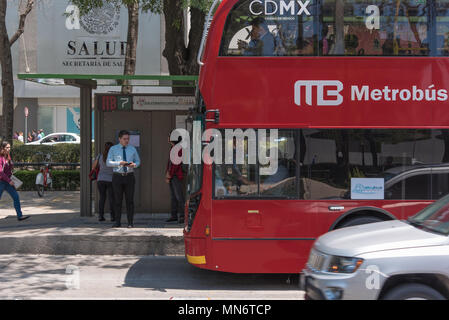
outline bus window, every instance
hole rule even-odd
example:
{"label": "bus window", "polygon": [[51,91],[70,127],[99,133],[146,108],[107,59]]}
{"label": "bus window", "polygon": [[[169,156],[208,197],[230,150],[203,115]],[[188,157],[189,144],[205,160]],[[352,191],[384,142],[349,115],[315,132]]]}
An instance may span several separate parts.
{"label": "bus window", "polygon": [[[248,140],[244,140],[244,163],[240,165],[237,161],[235,140],[233,147],[234,152],[232,164],[216,164],[214,171],[214,194],[215,198],[244,197],[257,197],[258,199],[269,198],[298,198],[298,182],[297,177],[298,167],[296,142],[297,130],[279,130],[276,143],[278,155],[277,164],[273,166],[273,163],[263,165],[259,163],[249,163],[248,148]],[[268,154],[268,150],[273,151],[270,141],[270,137],[268,134],[266,145],[262,145],[256,144],[258,149],[254,148],[253,152]],[[269,167],[275,169],[272,173],[268,174],[266,170]],[[223,156],[226,150],[223,150]]]}
{"label": "bus window", "polygon": [[[321,50],[323,55],[366,55],[371,56],[375,55],[392,56],[429,56],[429,44],[428,31],[430,27],[430,18],[429,1],[408,0],[404,1],[398,0],[350,0],[346,1],[340,0],[324,0],[322,10],[322,33]],[[445,14],[441,19],[446,19],[446,9],[439,11]]]}
{"label": "bus window", "polygon": [[[360,183],[352,178],[364,178],[368,183],[370,178],[377,179],[384,179],[385,199],[413,199],[426,200],[431,198],[430,192],[431,186],[431,169],[442,161],[437,159],[435,164],[432,154],[439,136],[430,130],[421,130],[353,129],[321,129],[304,129],[306,142],[301,153],[305,153],[304,163],[301,167],[300,176],[304,189],[304,199],[350,199],[354,190],[352,183]],[[440,192],[445,192],[443,188]]]}
{"label": "bus window", "polygon": [[315,21],[314,14],[316,10],[315,0],[311,0],[301,4],[297,1],[274,0],[270,1],[262,1],[247,0],[243,1],[239,1],[228,16],[224,30],[220,53],[221,56],[310,56],[317,55],[317,36],[314,25]]}
{"label": "bus window", "polygon": [[[280,130],[278,136],[277,142],[278,146],[278,163],[276,172],[270,175],[260,175],[260,197],[278,197],[297,198],[298,191],[297,190],[297,166],[295,140],[295,132],[291,130]],[[270,145],[266,145],[266,149],[269,149]]]}
{"label": "bus window", "polygon": [[435,2],[437,15],[436,18],[436,49],[436,56],[449,56],[449,0],[443,0]]}
{"label": "bus window", "polygon": [[[243,152],[243,163],[238,163],[240,162],[237,158],[238,151],[237,150],[238,146],[234,138],[232,147],[233,151],[233,163],[216,164],[214,172],[215,180],[214,178],[215,191],[214,193],[216,198],[233,197],[256,197],[258,194],[258,190],[256,164],[249,163],[248,154],[248,140],[244,139]],[[226,148],[231,147],[224,144],[222,154],[226,154]]]}

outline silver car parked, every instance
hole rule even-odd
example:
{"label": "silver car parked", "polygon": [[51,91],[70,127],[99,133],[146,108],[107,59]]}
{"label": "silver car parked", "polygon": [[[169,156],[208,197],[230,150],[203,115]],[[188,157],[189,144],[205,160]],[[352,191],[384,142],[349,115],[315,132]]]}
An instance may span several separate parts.
{"label": "silver car parked", "polygon": [[441,199],[428,206],[406,221],[389,221],[345,228],[330,232],[318,238],[312,249],[301,279],[302,286],[306,293],[306,299],[325,299],[334,300],[351,299],[366,300],[383,299],[392,300],[415,299],[449,299],[449,194]]}

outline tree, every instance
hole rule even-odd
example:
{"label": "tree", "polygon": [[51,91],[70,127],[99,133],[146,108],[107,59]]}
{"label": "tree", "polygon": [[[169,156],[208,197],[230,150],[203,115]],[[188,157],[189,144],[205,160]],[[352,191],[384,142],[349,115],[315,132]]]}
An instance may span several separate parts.
{"label": "tree", "polygon": [[[211,5],[212,0],[72,0],[72,3],[79,6],[81,16],[94,8],[100,7],[106,2],[127,6],[129,19],[128,28],[128,40],[125,61],[124,75],[135,75],[137,42],[139,37],[138,33],[139,12],[145,12],[150,11],[165,15],[165,47],[162,55],[167,59],[170,75],[197,75],[199,71],[199,67],[196,61],[196,56],[199,49],[205,18],[205,13]],[[184,37],[188,23],[185,13],[187,9],[190,13],[190,29],[187,44]],[[131,88],[125,85],[121,90],[126,93],[131,92]],[[174,88],[174,92],[186,92],[185,88]]]}
{"label": "tree", "polygon": [[[165,47],[163,51],[163,56],[167,59],[170,75],[199,75],[199,66],[196,60],[200,45],[205,23],[206,13],[212,4],[213,0],[153,0],[151,10],[164,15],[165,19]],[[184,37],[188,23],[185,13],[187,9],[190,14],[190,27],[187,44]],[[192,88],[173,88],[173,93],[192,93]]]}
{"label": "tree", "polygon": [[[166,38],[165,48],[162,55],[167,59],[170,75],[197,75],[199,72],[199,66],[196,61],[197,56],[201,41],[205,19],[205,13],[211,5],[211,1],[205,0],[187,1],[167,0],[163,0],[163,11],[165,18],[165,24],[166,30],[165,34]],[[187,22],[184,18],[184,10],[190,4],[190,29],[188,37],[188,43],[185,43],[184,36]]]}
{"label": "tree", "polygon": [[25,6],[21,11],[19,18],[19,24],[15,33],[9,39],[6,23],[7,0],[0,0],[0,65],[2,74],[1,77],[2,91],[3,113],[0,117],[0,136],[4,139],[11,141],[14,121],[14,84],[13,67],[11,49],[12,45],[20,38],[24,31],[27,16],[32,10],[36,0],[28,0]]}
{"label": "tree", "polygon": [[[146,10],[145,7],[153,0],[72,0],[71,2],[79,8],[81,17],[93,9],[102,7],[106,3],[111,3],[117,6],[124,5],[128,11],[128,24],[127,41],[125,61],[123,75],[134,75],[136,70],[136,60],[137,48],[139,33],[139,13],[141,9]],[[122,93],[131,93],[133,88],[129,86],[128,87],[126,81],[122,87]]]}

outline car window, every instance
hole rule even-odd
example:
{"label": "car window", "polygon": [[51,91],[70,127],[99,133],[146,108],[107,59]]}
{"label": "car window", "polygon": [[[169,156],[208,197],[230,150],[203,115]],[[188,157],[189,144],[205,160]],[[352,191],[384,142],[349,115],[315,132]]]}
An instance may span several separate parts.
{"label": "car window", "polygon": [[76,141],[76,138],[70,135],[64,135],[64,140],[62,141],[69,142]]}
{"label": "car window", "polygon": [[433,170],[432,179],[432,199],[436,200],[441,198],[449,193],[449,173],[435,173],[433,172],[437,169]]}
{"label": "car window", "polygon": [[53,139],[55,139],[55,136],[49,136],[45,138],[42,140],[42,143],[49,143],[53,142]]}
{"label": "car window", "polygon": [[431,199],[430,189],[431,183],[431,177],[430,173],[426,174],[422,174],[402,179],[390,187],[385,190],[385,199],[416,199],[427,200]]}

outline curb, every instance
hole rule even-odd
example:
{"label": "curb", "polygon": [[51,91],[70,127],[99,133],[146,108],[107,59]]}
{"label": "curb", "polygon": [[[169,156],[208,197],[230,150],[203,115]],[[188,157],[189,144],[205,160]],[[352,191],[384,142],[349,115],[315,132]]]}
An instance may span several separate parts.
{"label": "curb", "polygon": [[113,236],[83,235],[45,235],[37,236],[14,237],[0,237],[0,254],[35,254],[58,255],[158,255],[162,256],[169,255],[184,255],[184,240],[182,236],[147,235],[136,236],[130,235]]}

